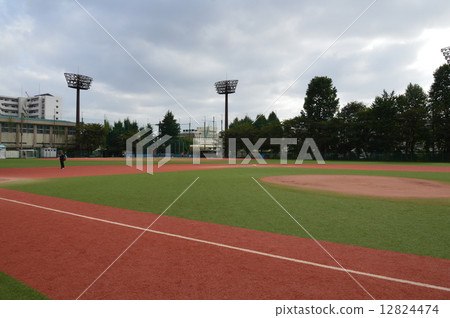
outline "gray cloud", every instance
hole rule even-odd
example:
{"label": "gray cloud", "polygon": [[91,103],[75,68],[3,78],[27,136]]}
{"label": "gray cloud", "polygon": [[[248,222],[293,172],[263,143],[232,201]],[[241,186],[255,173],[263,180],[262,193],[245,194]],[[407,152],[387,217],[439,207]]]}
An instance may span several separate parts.
{"label": "gray cloud", "polygon": [[[226,79],[240,79],[236,94],[230,96],[230,117],[247,115],[254,117],[278,99],[272,109],[283,119],[297,115],[301,108],[308,83],[316,74],[331,77],[338,90],[342,107],[347,101],[358,100],[369,103],[384,89],[401,93],[410,81],[416,83],[428,91],[433,71],[445,62],[438,49],[450,44],[442,34],[450,33],[450,4],[446,1],[394,1],[378,0],[280,99],[279,97],[372,1],[179,1],[94,1],[77,0],[193,115],[195,120],[202,122],[204,118],[220,120],[223,109],[223,97],[215,94],[214,81]],[[105,116],[112,121],[129,117],[142,123],[159,121],[169,108],[184,123],[189,122],[189,117],[73,0],[57,1],[0,1],[0,35],[2,42],[0,49],[0,72],[7,75],[0,83],[0,94],[17,96],[27,91],[31,94],[48,92],[64,98],[64,119],[74,120],[75,92],[66,87],[63,72],[78,72],[94,77],[92,89],[82,93],[82,110],[86,120],[101,121]]]}

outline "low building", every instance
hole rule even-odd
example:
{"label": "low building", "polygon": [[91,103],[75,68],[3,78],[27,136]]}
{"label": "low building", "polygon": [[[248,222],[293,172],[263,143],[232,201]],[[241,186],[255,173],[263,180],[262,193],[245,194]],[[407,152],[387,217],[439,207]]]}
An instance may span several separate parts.
{"label": "low building", "polygon": [[195,136],[196,131],[197,133],[197,129],[183,129],[178,136],[181,138],[186,138],[192,140]]}
{"label": "low building", "polygon": [[8,150],[29,149],[37,149],[51,147],[60,149],[62,148],[66,149],[75,145],[75,135],[76,131],[74,122],[23,117],[19,118],[4,116],[0,116],[0,144],[5,145]]}
{"label": "low building", "polygon": [[222,141],[219,137],[217,127],[212,127],[206,126],[208,127],[198,127],[194,134],[192,149],[193,152],[203,153],[207,153],[211,156],[219,157],[222,155],[223,149]]}

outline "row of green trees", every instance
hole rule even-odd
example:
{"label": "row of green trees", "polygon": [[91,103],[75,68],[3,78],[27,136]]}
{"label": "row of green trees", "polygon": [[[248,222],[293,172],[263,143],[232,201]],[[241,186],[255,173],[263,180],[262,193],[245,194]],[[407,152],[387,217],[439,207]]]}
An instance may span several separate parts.
{"label": "row of green trees", "polygon": [[[303,107],[299,115],[290,119],[280,122],[273,111],[267,119],[262,115],[258,115],[254,121],[247,116],[242,119],[235,119],[223,137],[228,138],[249,138],[254,143],[260,138],[273,138],[280,137],[304,139],[313,138],[322,153],[334,154],[335,158],[368,158],[377,153],[382,154],[394,153],[401,154],[403,158],[413,159],[419,153],[440,154],[440,159],[449,160],[450,150],[450,65],[444,64],[434,72],[434,81],[428,94],[417,84],[409,84],[403,94],[384,91],[369,106],[357,101],[350,102],[340,109],[336,88],[329,77],[315,77],[309,82]],[[260,149],[274,154],[279,150],[279,146],[271,146],[267,140]],[[301,145],[290,147],[290,151],[297,154]],[[245,149],[244,145],[238,141],[237,149]]]}
{"label": "row of green trees", "polygon": [[[81,123],[77,128],[76,139],[77,149],[73,150],[81,155],[90,155],[96,150],[100,152],[102,156],[123,156],[127,139],[131,137],[143,129],[147,129],[145,136],[154,133],[152,127],[149,123],[144,127],[140,127],[136,121],[131,121],[128,117],[122,121],[120,120],[112,124],[106,119],[103,124],[95,123]],[[180,141],[178,137],[180,130],[180,126],[175,119],[172,112],[168,110],[162,121],[158,123],[159,130],[157,135],[169,135],[173,137],[165,146],[171,144],[173,149],[178,149],[179,152],[185,150],[180,148]]]}

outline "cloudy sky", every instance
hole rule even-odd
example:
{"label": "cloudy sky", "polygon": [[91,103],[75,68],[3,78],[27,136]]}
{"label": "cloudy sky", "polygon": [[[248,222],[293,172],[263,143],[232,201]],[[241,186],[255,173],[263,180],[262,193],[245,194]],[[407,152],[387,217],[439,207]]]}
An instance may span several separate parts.
{"label": "cloudy sky", "polygon": [[63,73],[80,73],[94,78],[90,91],[81,91],[81,105],[84,120],[88,122],[116,121],[128,117],[141,123],[157,123],[169,109],[186,129],[190,119],[194,127],[206,119],[210,124],[214,117],[218,128],[224,112],[224,96],[216,94],[214,84],[218,80],[239,79],[237,92],[229,97],[230,119],[247,115],[254,119],[258,113],[275,111],[281,119],[292,118],[300,113],[308,83],[315,76],[329,76],[337,88],[341,107],[354,99],[369,104],[384,90],[403,93],[409,83],[420,84],[427,92],[433,80],[433,72],[446,61],[439,49],[450,46],[450,1],[444,0],[280,0],[238,1],[164,0],[156,1],[126,0],[0,0],[0,95],[21,96],[48,93],[64,98],[63,119],[75,121],[75,90],[67,87]]}

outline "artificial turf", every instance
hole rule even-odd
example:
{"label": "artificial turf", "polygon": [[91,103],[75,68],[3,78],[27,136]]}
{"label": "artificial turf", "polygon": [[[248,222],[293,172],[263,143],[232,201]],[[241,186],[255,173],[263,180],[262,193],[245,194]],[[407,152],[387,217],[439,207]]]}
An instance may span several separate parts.
{"label": "artificial turf", "polygon": [[[4,183],[1,187],[39,194],[116,207],[161,214],[181,192],[198,177],[198,181],[167,211],[165,215],[283,234],[305,237],[309,237],[261,188],[255,181],[264,176],[298,174],[341,174],[390,176],[420,178],[450,183],[450,173],[375,171],[333,170],[243,167],[234,169],[209,170],[157,173],[153,175],[141,174],[62,178]],[[259,182],[280,204],[317,239],[334,242],[428,256],[450,259],[450,252],[448,244],[448,229],[450,225],[450,199],[390,199],[341,194],[323,191],[304,189]]]}
{"label": "artificial turf", "polygon": [[0,271],[0,300],[44,300],[51,299],[46,296],[31,288],[17,280],[4,273]]}

